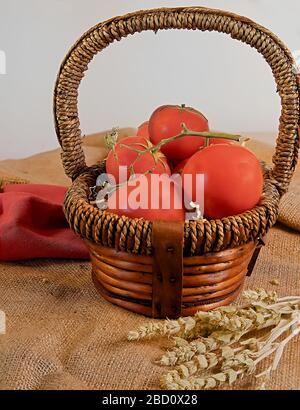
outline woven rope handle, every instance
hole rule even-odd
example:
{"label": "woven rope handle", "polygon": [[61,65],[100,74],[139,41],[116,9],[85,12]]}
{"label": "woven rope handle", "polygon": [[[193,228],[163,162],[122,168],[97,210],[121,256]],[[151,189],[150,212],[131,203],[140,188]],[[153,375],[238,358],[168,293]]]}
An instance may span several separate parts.
{"label": "woven rope handle", "polygon": [[287,189],[297,162],[299,143],[298,133],[299,129],[299,100],[300,78],[295,72],[293,57],[287,48],[273,33],[252,21],[244,17],[218,10],[196,7],[183,8],[157,9],[134,12],[120,17],[116,17],[94,26],[79,39],[66,56],[60,68],[56,83],[54,94],[54,113],[57,136],[62,148],[62,159],[65,171],[68,176],[74,179],[86,169],[86,165],[83,150],[77,103],[78,89],[89,63],[95,55],[115,40],[119,40],[127,35],[148,30],[156,31],[160,29],[186,29],[206,31],[215,31],[228,34],[233,38],[241,41],[255,48],[265,59],[271,68],[276,82],[282,105],[276,151],[273,157],[274,166],[271,172],[271,177],[282,195]]}

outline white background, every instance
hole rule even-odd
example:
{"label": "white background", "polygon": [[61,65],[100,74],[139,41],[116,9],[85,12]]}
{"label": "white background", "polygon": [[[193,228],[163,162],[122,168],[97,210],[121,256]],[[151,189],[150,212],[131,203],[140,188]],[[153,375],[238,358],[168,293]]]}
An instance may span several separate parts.
{"label": "white background", "polygon": [[[81,86],[79,104],[82,133],[89,133],[117,126],[135,126],[145,120],[156,106],[166,103],[185,103],[203,111],[210,121],[211,127],[229,132],[254,131],[268,132],[277,130],[280,104],[270,69],[260,55],[254,50],[222,34],[169,30],[156,34],[149,32],[130,36],[111,45],[94,59]],[[191,0],[145,0],[141,1],[95,0],[0,0],[0,50],[5,50],[7,61],[7,74],[0,77],[0,159],[22,157],[45,150],[57,147],[52,114],[52,95],[55,78],[61,61],[68,49],[82,33],[99,21],[137,9],[164,6],[178,6],[199,5],[224,9],[245,15],[268,27],[294,50],[300,49],[300,0]]]}

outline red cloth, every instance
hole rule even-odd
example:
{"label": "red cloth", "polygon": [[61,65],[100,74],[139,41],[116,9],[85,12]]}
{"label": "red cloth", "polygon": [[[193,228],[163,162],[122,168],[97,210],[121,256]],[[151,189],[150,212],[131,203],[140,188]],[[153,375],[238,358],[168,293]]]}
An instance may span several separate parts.
{"label": "red cloth", "polygon": [[89,257],[87,249],[82,239],[78,236],[70,229],[63,213],[62,206],[63,200],[66,192],[66,188],[59,186],[31,184],[13,184],[5,186],[3,193],[0,193],[0,260],[8,261],[38,258],[65,258],[88,259]]}

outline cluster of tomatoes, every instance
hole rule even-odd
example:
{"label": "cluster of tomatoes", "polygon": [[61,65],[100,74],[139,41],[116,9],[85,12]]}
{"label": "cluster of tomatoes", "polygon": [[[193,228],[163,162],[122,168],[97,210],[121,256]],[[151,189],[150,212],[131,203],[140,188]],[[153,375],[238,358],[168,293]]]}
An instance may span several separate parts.
{"label": "cluster of tomatoes", "polygon": [[[123,138],[114,145],[107,156],[106,165],[106,173],[114,177],[115,188],[108,199],[107,207],[110,212],[120,215],[151,220],[161,219],[170,220],[186,220],[187,203],[182,200],[183,192],[187,193],[189,206],[195,207],[199,198],[199,188],[196,176],[201,174],[203,179],[201,217],[209,218],[220,218],[241,213],[254,207],[261,198],[263,186],[263,175],[260,163],[252,152],[238,143],[238,137],[227,134],[209,132],[208,121],[202,113],[190,107],[182,106],[165,105],[157,108],[152,114],[149,120],[143,123],[137,130],[137,135]],[[174,174],[180,175],[183,182],[180,186],[172,183],[169,190],[164,189],[154,190],[158,180],[153,175],[161,176],[161,180],[173,179]],[[141,199],[143,192],[135,190],[140,178],[149,183],[142,189],[147,189],[147,203]],[[129,200],[123,208],[119,206],[121,196],[128,198],[132,195],[136,200],[132,207]],[[170,202],[168,207],[163,206],[166,199]],[[185,183],[188,179],[189,184]]]}

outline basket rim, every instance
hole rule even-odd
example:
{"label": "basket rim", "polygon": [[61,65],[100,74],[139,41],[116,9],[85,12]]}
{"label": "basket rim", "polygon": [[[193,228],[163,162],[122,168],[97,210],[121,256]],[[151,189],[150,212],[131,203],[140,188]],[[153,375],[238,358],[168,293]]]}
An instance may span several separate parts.
{"label": "basket rim", "polygon": [[[132,218],[125,216],[120,216],[104,210],[100,210],[97,206],[89,203],[90,189],[94,185],[99,171],[99,165],[88,168],[76,178],[66,194],[63,207],[67,220],[74,231],[84,238],[93,242],[116,249],[138,254],[146,254],[151,255],[152,249],[151,238],[152,222],[142,218]],[[265,235],[269,229],[277,220],[280,195],[273,180],[265,172],[263,196],[260,203],[253,208],[240,214],[219,219],[206,219],[195,221],[184,221],[185,249],[188,242],[192,241],[191,252],[189,256],[204,254],[228,249],[254,241]],[[141,251],[141,243],[137,246],[135,237],[137,230],[140,235],[139,241],[144,240],[145,252]],[[200,245],[202,250],[197,249],[196,243],[203,232],[204,243]],[[132,244],[127,240],[130,236]]]}

